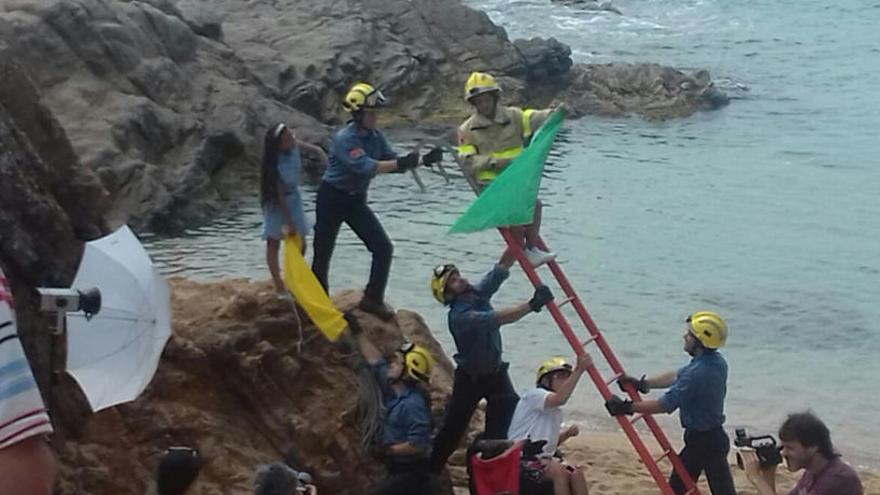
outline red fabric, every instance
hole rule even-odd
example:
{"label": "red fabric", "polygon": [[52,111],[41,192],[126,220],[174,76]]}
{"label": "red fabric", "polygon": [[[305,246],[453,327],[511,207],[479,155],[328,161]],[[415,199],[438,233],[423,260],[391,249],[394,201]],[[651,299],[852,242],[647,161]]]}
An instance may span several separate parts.
{"label": "red fabric", "polygon": [[477,495],[492,495],[507,494],[518,495],[520,486],[520,462],[522,454],[522,441],[519,441],[501,455],[488,460],[482,459],[480,453],[473,455],[471,461],[474,485]]}
{"label": "red fabric", "polygon": [[0,301],[5,303],[11,308],[9,309],[14,309],[14,304],[10,287],[8,281],[0,271]]}

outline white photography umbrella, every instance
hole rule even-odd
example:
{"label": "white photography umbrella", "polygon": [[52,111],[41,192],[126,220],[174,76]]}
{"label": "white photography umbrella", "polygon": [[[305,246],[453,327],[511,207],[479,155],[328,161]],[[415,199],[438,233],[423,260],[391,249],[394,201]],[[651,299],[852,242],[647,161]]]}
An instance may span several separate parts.
{"label": "white photography umbrella", "polygon": [[126,225],[110,235],[87,243],[80,266],[71,287],[79,289],[98,287],[102,296],[101,311],[88,321],[82,314],[69,313],[67,317],[68,350],[67,355],[67,370],[80,385],[93,410],[97,411],[136,399],[148,385],[156,371],[161,353],[171,333],[170,296],[168,285],[153,264],[141,243]]}

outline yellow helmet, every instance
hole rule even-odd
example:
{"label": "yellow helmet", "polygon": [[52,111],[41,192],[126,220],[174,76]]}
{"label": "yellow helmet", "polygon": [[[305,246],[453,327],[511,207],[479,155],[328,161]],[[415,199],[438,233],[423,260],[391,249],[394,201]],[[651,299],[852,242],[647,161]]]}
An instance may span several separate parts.
{"label": "yellow helmet", "polygon": [[704,347],[711,349],[717,349],[723,346],[726,342],[728,333],[728,326],[719,314],[709,311],[699,311],[689,316],[686,320],[688,324],[690,332],[702,343]]}
{"label": "yellow helmet", "polygon": [[446,293],[446,285],[449,278],[452,274],[458,272],[457,267],[453,264],[437,265],[433,271],[431,283],[432,292],[436,300],[442,304],[448,304],[448,299]]}
{"label": "yellow helmet", "polygon": [[387,104],[387,100],[383,93],[368,83],[358,82],[348,91],[342,104],[350,112],[356,112],[365,109],[369,109],[382,107]]}
{"label": "yellow helmet", "polygon": [[468,102],[472,98],[481,94],[489,92],[501,92],[501,88],[498,85],[495,78],[491,74],[480,72],[473,72],[469,77],[465,86],[465,98]]}
{"label": "yellow helmet", "polygon": [[541,364],[536,373],[536,383],[539,384],[546,375],[558,371],[567,371],[571,372],[573,369],[572,365],[563,357],[552,357]]}
{"label": "yellow helmet", "polygon": [[406,341],[401,346],[398,350],[403,356],[404,365],[404,369],[407,374],[413,378],[428,383],[433,366],[433,358],[430,352],[425,347]]}

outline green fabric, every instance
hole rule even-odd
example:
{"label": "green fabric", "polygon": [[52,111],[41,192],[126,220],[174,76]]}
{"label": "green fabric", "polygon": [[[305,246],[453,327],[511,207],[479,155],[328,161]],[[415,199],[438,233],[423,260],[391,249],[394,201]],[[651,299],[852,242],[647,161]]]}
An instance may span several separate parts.
{"label": "green fabric", "polygon": [[531,224],[545,162],[559,130],[564,120],[564,112],[556,111],[540,129],[529,145],[475,200],[450,229],[448,233],[466,233],[500,227]]}

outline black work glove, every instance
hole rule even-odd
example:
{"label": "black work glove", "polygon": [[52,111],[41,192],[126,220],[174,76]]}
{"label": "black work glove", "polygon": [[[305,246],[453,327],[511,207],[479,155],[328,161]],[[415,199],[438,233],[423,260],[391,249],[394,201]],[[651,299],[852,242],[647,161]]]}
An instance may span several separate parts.
{"label": "black work glove", "polygon": [[402,173],[414,169],[418,166],[419,162],[419,156],[418,152],[413,151],[404,156],[397,159],[398,168],[395,172]]}
{"label": "black work glove", "polygon": [[443,157],[443,150],[439,147],[435,147],[430,151],[422,157],[422,163],[429,166],[442,161]]}
{"label": "black work glove", "polygon": [[611,416],[629,415],[633,415],[633,402],[630,400],[622,400],[618,395],[613,395],[605,402],[605,406]]}
{"label": "black work glove", "polygon": [[646,375],[642,375],[641,379],[637,379],[629,375],[625,374],[617,380],[617,382],[619,387],[622,392],[627,392],[625,385],[627,384],[631,384],[635,387],[637,391],[643,394],[647,393],[651,390],[647,383]]}
{"label": "black work glove", "polygon": [[357,319],[354,315],[349,312],[345,312],[343,316],[347,323],[347,325],[352,335],[357,335],[362,332],[362,328],[359,323]]}
{"label": "black work glove", "polygon": [[548,442],[545,440],[534,441],[527,439],[523,445],[522,456],[523,459],[530,459],[535,457],[542,453],[544,447]]}
{"label": "black work glove", "polygon": [[543,307],[554,298],[549,288],[549,287],[543,285],[536,288],[533,297],[527,302],[533,312],[540,312]]}

